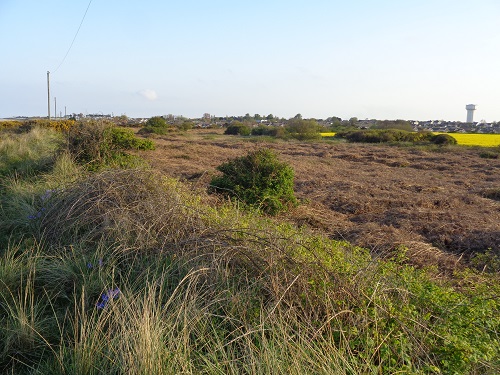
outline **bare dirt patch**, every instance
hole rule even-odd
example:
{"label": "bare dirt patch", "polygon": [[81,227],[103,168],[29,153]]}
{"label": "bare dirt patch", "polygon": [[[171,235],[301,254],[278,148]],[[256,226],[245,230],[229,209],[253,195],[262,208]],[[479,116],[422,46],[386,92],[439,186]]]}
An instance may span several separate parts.
{"label": "bare dirt patch", "polygon": [[290,163],[296,172],[295,186],[298,198],[304,203],[292,212],[286,214],[286,218],[322,231],[332,238],[347,240],[381,254],[400,245],[406,245],[415,258],[435,258],[435,262],[451,263],[455,257],[486,251],[489,247],[500,256],[500,201],[487,193],[500,189],[500,160],[480,158],[478,150],[463,148],[444,148],[439,151],[420,148],[379,145],[336,143],[325,141],[312,143],[291,141],[264,141],[257,139],[222,135],[220,130],[207,130],[170,135],[155,139],[157,150],[141,154],[155,167],[169,175],[192,182],[200,188],[207,185],[217,166],[231,158],[244,155],[249,151],[264,147],[278,151],[281,159]]}

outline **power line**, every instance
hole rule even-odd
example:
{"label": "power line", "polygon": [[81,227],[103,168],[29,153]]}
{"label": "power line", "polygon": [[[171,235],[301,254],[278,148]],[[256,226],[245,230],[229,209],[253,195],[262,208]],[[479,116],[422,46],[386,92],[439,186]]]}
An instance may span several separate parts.
{"label": "power line", "polygon": [[57,71],[61,66],[64,62],[68,55],[75,41],[82,26],[88,11],[93,0],[90,0],[84,15],[73,39],[70,46],[67,51],[64,57],[61,62],[58,66],[53,72],[53,73]]}

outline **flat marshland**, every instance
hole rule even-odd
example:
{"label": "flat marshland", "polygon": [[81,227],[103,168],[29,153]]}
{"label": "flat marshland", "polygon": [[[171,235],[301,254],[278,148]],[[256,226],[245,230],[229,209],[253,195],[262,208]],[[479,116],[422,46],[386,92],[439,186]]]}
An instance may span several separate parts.
{"label": "flat marshland", "polygon": [[[28,126],[0,132],[0,372],[19,374],[470,374],[498,374],[500,370],[500,253],[500,161],[495,150],[442,146],[380,146],[319,140],[304,142],[263,137],[225,136],[221,130],[194,130],[136,139],[132,131],[96,121],[84,121],[59,130]],[[259,149],[271,149],[295,171],[295,191],[300,205],[270,218],[235,201],[206,192],[220,164]]]}

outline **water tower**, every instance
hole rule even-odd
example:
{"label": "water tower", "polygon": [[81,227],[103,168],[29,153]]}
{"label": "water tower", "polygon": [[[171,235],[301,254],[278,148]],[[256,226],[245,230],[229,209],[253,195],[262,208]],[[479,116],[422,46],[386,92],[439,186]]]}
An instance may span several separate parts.
{"label": "water tower", "polygon": [[476,108],[476,105],[472,104],[468,104],[467,106],[466,104],[467,116],[467,123],[471,123],[473,122],[473,118],[474,112]]}

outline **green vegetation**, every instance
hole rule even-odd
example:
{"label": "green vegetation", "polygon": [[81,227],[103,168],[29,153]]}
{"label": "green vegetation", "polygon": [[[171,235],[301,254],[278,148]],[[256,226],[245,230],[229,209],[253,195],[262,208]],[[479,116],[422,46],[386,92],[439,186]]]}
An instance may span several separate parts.
{"label": "green vegetation", "polygon": [[378,120],[380,121],[376,121],[375,126],[374,124],[373,129],[393,129],[402,130],[410,132],[414,131],[413,130],[413,128],[410,122],[405,120]]}
{"label": "green vegetation", "polygon": [[137,166],[140,161],[132,155],[127,154],[125,150],[149,150],[154,149],[154,144],[149,140],[145,140],[135,137],[132,130],[123,128],[117,128],[111,123],[104,121],[92,121],[81,121],[70,128],[68,134],[68,149],[78,163],[84,163],[90,170],[95,170],[109,166]]}
{"label": "green vegetation", "polygon": [[170,128],[169,123],[168,125],[166,121],[163,117],[159,116],[155,116],[150,118],[149,118],[145,125],[146,126],[142,129],[142,132],[147,133],[152,133],[162,135],[164,135],[168,133]]}
{"label": "green vegetation", "polygon": [[457,140],[455,138],[448,134],[436,134],[438,135],[434,135],[431,139],[431,142],[435,144],[442,145],[455,145],[457,144]]}
{"label": "green vegetation", "polygon": [[268,149],[261,149],[250,153],[246,156],[237,158],[229,161],[216,168],[223,174],[220,176],[214,177],[211,182],[211,190],[228,196],[233,197],[246,204],[257,208],[266,213],[275,214],[297,204],[293,189],[294,171],[290,166],[278,160],[277,155]]}
{"label": "green vegetation", "polygon": [[289,120],[286,126],[286,129],[290,136],[299,140],[304,140],[321,139],[320,131],[323,129],[319,125],[315,120],[303,120],[299,114],[292,119]]}
{"label": "green vegetation", "polygon": [[[174,373],[237,374],[289,373],[294,374],[497,374],[500,369],[500,285],[497,274],[482,274],[470,270],[438,279],[434,271],[408,266],[404,247],[390,259],[374,258],[366,250],[313,234],[304,229],[236,209],[230,202],[214,208],[205,195],[197,196],[187,186],[147,169],[108,169],[90,173],[83,171],[89,160],[65,151],[63,137],[48,131],[34,138],[33,131],[20,135],[9,134],[0,141],[6,178],[0,183],[0,372],[8,374],[170,374]],[[277,166],[275,155],[264,150],[226,164],[229,171],[263,171]],[[32,166],[24,174],[8,173],[8,168],[26,163]],[[70,137],[102,138],[84,127]],[[35,153],[19,152],[22,143],[41,151]],[[292,171],[279,164],[286,178],[294,177]],[[16,142],[20,145],[5,147],[4,142]],[[73,149],[86,151],[81,145]]]}
{"label": "green vegetation", "polygon": [[0,138],[0,176],[4,176],[10,174],[17,174],[24,175],[37,172],[41,172],[47,169],[53,164],[55,157],[55,152],[63,145],[63,135],[54,130],[45,128],[36,128],[28,133],[4,133],[4,136]]}
{"label": "green vegetation", "polygon": [[367,130],[360,130],[340,131],[335,134],[335,138],[343,138],[350,142],[382,143],[398,143],[402,142],[419,143],[431,143],[443,145],[448,144],[456,144],[456,140],[452,137],[446,134],[441,134],[435,135],[430,132],[412,132],[403,130],[391,129],[371,129]]}
{"label": "green vegetation", "polygon": [[283,138],[285,135],[285,131],[283,127],[271,126],[263,125],[259,125],[259,126],[252,129],[251,131],[251,135],[256,136],[268,136],[272,137]]}
{"label": "green vegetation", "polygon": [[225,130],[224,134],[229,135],[239,135],[246,136],[251,134],[251,130],[250,127],[240,122],[235,121],[230,125]]}

